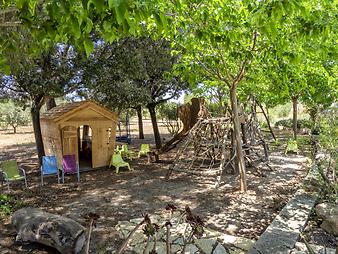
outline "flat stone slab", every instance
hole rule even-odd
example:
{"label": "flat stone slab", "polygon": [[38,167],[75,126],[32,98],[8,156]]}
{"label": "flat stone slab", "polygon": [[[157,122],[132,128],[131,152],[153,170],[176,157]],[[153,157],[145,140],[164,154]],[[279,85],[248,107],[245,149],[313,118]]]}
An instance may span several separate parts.
{"label": "flat stone slab", "polygon": [[[299,239],[299,235],[303,230],[307,222],[309,215],[318,197],[318,192],[306,192],[304,189],[300,188],[295,194],[294,196],[282,210],[260,237],[255,244],[247,253],[250,254],[289,254],[294,248],[296,243]],[[305,179],[317,177],[317,171],[315,166],[313,166]]]}
{"label": "flat stone slab", "polygon": [[[326,248],[322,246],[310,244],[310,247],[314,250],[316,254],[336,254],[336,250],[331,248]],[[297,242],[295,245],[294,251],[293,249],[290,253],[291,254],[308,254],[308,252],[305,244],[300,242]]]}

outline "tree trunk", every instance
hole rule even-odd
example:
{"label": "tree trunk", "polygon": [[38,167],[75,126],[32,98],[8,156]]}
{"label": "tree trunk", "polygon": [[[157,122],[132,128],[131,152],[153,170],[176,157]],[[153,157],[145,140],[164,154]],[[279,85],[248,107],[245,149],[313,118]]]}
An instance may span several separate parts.
{"label": "tree trunk", "polygon": [[16,134],[17,132],[17,127],[16,126],[12,126],[13,128],[13,133]]}
{"label": "tree trunk", "polygon": [[[158,150],[161,148],[162,144],[159,130],[157,122],[156,112],[155,109],[155,105],[151,104],[150,103],[147,107],[149,111],[152,123],[155,140],[156,148]],[[155,153],[155,160],[157,161],[159,160],[158,153]]]}
{"label": "tree trunk", "polygon": [[268,111],[265,112],[265,111],[262,105],[258,102],[256,102],[262,111],[263,114],[265,118],[269,129],[272,136],[275,141],[276,139],[276,137],[271,126],[268,114]]}
{"label": "tree trunk", "polygon": [[138,120],[139,137],[139,139],[144,139],[143,121],[142,116],[142,106],[140,105],[136,107],[137,114]]}
{"label": "tree trunk", "polygon": [[240,190],[246,192],[247,190],[246,172],[243,154],[242,147],[241,137],[240,132],[240,128],[241,128],[239,120],[238,111],[237,97],[236,90],[236,86],[232,86],[230,89],[230,99],[231,103],[232,115],[234,126],[234,131],[236,147],[236,155],[237,159],[236,161],[240,175]]}
{"label": "tree trunk", "polygon": [[44,156],[45,155],[44,150],[42,136],[41,132],[40,119],[40,107],[39,107],[35,104],[33,104],[31,108],[31,112],[33,127],[35,139],[37,150],[38,157],[40,165],[41,165],[42,160],[42,156]]}
{"label": "tree trunk", "polygon": [[23,208],[15,212],[12,216],[12,223],[15,227],[17,233],[16,240],[26,242],[26,241],[33,242],[37,242],[57,249],[61,254],[76,254],[80,252],[84,245],[86,239],[85,234],[85,228],[75,221],[71,219],[57,215],[51,214],[35,208]]}
{"label": "tree trunk", "polygon": [[54,98],[50,97],[48,97],[46,101],[46,106],[47,110],[49,110],[55,107],[56,107],[56,103]]}
{"label": "tree trunk", "polygon": [[292,98],[293,110],[293,137],[296,141],[297,137],[297,110],[298,98],[297,96],[293,96]]}

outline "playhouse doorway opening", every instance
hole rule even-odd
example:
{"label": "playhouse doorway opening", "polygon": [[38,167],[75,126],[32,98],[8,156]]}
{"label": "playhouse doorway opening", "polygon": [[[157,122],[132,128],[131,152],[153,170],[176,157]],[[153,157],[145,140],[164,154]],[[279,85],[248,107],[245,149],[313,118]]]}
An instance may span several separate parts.
{"label": "playhouse doorway opening", "polygon": [[83,125],[78,128],[78,136],[79,162],[79,166],[81,170],[91,169],[92,167],[92,130],[90,126],[88,125]]}

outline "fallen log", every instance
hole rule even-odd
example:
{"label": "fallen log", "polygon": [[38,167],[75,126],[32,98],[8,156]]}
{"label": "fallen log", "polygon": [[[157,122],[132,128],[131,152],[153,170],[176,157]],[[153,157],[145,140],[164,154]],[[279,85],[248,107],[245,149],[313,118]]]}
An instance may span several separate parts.
{"label": "fallen log", "polygon": [[29,242],[36,242],[55,248],[62,254],[78,254],[82,249],[86,239],[85,232],[85,228],[75,221],[65,217],[48,213],[38,209],[29,207],[27,208],[23,208],[15,212],[12,216],[12,223],[15,227],[17,232],[16,241]]}

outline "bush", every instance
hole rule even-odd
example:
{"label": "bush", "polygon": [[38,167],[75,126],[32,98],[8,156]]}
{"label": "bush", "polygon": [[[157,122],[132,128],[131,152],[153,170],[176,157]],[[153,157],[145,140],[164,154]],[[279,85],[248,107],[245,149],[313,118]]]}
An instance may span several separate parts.
{"label": "bush", "polygon": [[[300,129],[306,128],[308,129],[312,129],[313,125],[311,121],[306,119],[299,119],[297,122],[297,128]],[[288,128],[292,128],[293,126],[293,120],[291,119],[283,119],[281,120],[280,120],[275,123],[275,127],[279,127],[280,126]]]}
{"label": "bush", "polygon": [[22,205],[21,201],[18,201],[14,196],[8,195],[0,194],[0,218],[2,218],[9,215],[15,211],[22,207]]}

